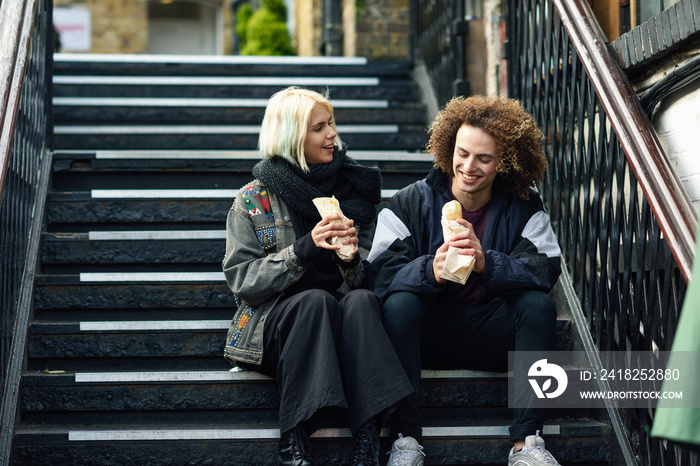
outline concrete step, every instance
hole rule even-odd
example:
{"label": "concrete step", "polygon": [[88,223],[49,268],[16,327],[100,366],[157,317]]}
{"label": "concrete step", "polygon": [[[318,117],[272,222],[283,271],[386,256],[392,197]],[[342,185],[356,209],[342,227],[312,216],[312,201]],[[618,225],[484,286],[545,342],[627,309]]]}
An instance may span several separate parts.
{"label": "concrete step", "polygon": [[203,282],[194,287],[191,283],[173,282],[143,282],[137,285],[132,282],[118,282],[106,283],[80,282],[79,275],[50,279],[44,276],[38,276],[35,294],[35,306],[37,310],[61,309],[65,310],[110,309],[140,309],[144,310],[169,308],[176,309],[220,309],[224,308],[235,309],[235,304],[231,291],[223,280]]}
{"label": "concrete step", "polygon": [[[24,374],[22,390],[22,409],[28,416],[46,412],[48,416],[73,415],[78,412],[139,412],[143,413],[192,411],[190,422],[200,418],[200,411],[220,410],[279,409],[279,399],[276,381],[253,371],[240,371],[223,369],[201,370],[152,370],[130,371],[105,368],[96,372],[78,368],[69,370],[61,369],[28,372]],[[510,374],[467,370],[423,370],[421,382],[421,405],[428,414],[429,425],[482,422],[486,419],[508,415],[508,381]],[[595,417],[595,410],[569,409],[557,409],[546,412],[559,418]],[[201,419],[205,422],[210,416],[206,413]]]}
{"label": "concrete step", "polygon": [[53,97],[144,97],[159,98],[168,97],[191,98],[252,98],[267,99],[276,92],[290,86],[300,86],[329,96],[333,99],[381,99],[418,102],[420,99],[418,90],[409,75],[390,77],[368,76],[291,76],[287,75],[253,76],[230,75],[224,76],[183,76],[179,75],[161,76],[129,76],[123,75],[53,75]]}
{"label": "concrete step", "polygon": [[[114,311],[100,308],[98,304],[107,300],[103,295],[108,291],[114,293],[114,288],[129,286],[134,289],[154,290],[158,285],[135,285],[125,280],[118,285],[92,289],[95,296],[89,297],[92,313],[89,320],[48,322],[33,322],[30,326],[27,354],[33,359],[56,360],[63,358],[114,358],[165,357],[210,358],[222,355],[226,333],[236,306],[231,306],[229,318],[221,318],[221,313],[217,312],[217,318],[208,317],[204,311],[195,319],[169,320],[152,320],[143,317],[137,320],[117,320],[113,314],[120,314],[123,309],[129,309],[128,304],[147,304],[142,302],[135,303],[124,296],[124,304]],[[572,345],[571,326],[569,320],[558,320],[557,325],[557,350],[562,351],[570,350]],[[198,287],[190,286],[192,293],[210,291],[211,285]],[[77,288],[82,291],[84,287],[73,287],[63,286],[60,291]],[[158,308],[167,307],[170,303],[160,302]],[[110,363],[102,361],[106,369]]]}
{"label": "concrete step", "polygon": [[[66,125],[152,125],[156,123],[160,125],[186,125],[192,123],[200,125],[241,125],[261,122],[268,99],[238,98],[194,98],[172,97],[165,98],[143,97],[55,97],[53,101],[54,123],[60,132]],[[393,124],[425,126],[426,115],[422,105],[413,101],[400,102],[383,99],[349,99],[337,100],[333,99],[334,115],[341,137],[353,129],[347,125],[389,125]]]}
{"label": "concrete step", "polygon": [[[198,150],[252,150],[257,146],[259,127],[253,124],[241,125],[170,125],[160,124],[156,118],[151,125],[127,125],[111,124],[89,126],[85,125],[54,125],[55,148],[75,150],[94,149],[150,150]],[[421,151],[428,142],[425,125],[405,125],[387,124],[385,125],[338,125],[338,131],[350,150],[404,150]]]}
{"label": "concrete step", "polygon": [[[112,464],[117,465],[138,464],[161,465],[186,464],[232,464],[259,465],[275,464],[279,431],[275,425],[262,423],[256,426],[233,427],[224,423],[218,425],[156,424],[146,422],[118,427],[101,425],[55,426],[23,426],[17,433],[13,452],[14,464]],[[481,465],[506,464],[509,447],[507,437],[508,419],[495,419],[490,422],[471,425],[427,426],[424,430],[424,446],[426,465]],[[585,419],[576,421],[553,421],[545,425],[543,434],[547,447],[559,460],[562,465],[599,466],[608,464],[609,456],[606,440],[609,428],[598,421]],[[346,465],[351,460],[352,442],[348,428],[331,428],[317,432],[312,438],[312,452],[323,465]],[[389,451],[390,445],[385,435],[382,440],[382,452]]]}
{"label": "concrete step", "polygon": [[92,231],[84,233],[47,233],[43,235],[43,246],[41,250],[41,259],[45,273],[68,273],[81,271],[80,266],[90,265],[139,264],[145,265],[156,264],[167,264],[174,268],[178,267],[183,268],[183,264],[198,264],[211,269],[220,266],[225,249],[225,229],[214,230],[118,231]]}
{"label": "concrete step", "polygon": [[[52,192],[77,192],[95,189],[180,189],[184,187],[190,190],[199,189],[238,189],[253,178],[251,170],[260,160],[260,154],[254,150],[243,151],[81,151],[60,151],[55,154],[53,163]],[[383,187],[387,189],[399,189],[425,176],[432,165],[433,157],[425,153],[410,151],[386,151],[369,150],[348,152],[354,159],[365,165],[378,167],[382,173]]]}
{"label": "concrete step", "polygon": [[328,57],[232,56],[153,55],[143,54],[134,55],[120,54],[59,54],[54,55],[53,69],[54,75],[89,76],[234,76],[256,77],[260,76],[321,77],[361,77],[404,78],[410,74],[413,68],[412,63],[408,61],[375,61],[362,57]]}

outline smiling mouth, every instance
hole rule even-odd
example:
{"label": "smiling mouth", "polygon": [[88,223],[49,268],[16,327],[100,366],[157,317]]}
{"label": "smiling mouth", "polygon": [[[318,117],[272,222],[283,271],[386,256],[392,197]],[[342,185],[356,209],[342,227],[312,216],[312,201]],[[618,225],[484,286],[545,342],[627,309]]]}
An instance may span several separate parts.
{"label": "smiling mouth", "polygon": [[473,181],[479,178],[477,177],[479,176],[471,175],[463,175],[464,179],[468,181]]}
{"label": "smiling mouth", "polygon": [[333,150],[334,145],[330,145],[326,146],[323,146],[323,149],[329,150]]}

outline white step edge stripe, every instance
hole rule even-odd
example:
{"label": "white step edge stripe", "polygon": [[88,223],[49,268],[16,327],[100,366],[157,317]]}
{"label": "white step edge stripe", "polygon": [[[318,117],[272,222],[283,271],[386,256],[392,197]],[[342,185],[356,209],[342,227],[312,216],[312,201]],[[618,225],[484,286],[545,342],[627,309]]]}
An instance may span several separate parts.
{"label": "white step edge stripe", "polygon": [[230,199],[234,199],[238,191],[237,189],[218,189],[214,190],[200,189],[165,189],[161,190],[147,189],[93,189],[90,196],[94,199],[131,199],[135,198],[158,199],[198,199],[203,198]]}
{"label": "white step edge stripe", "polygon": [[56,62],[83,62],[138,63],[211,64],[261,64],[282,65],[287,64],[302,65],[365,65],[368,61],[366,57],[328,57],[274,56],[211,55],[186,55],[134,54],[91,54],[69,53],[55,53],[52,58]]}
{"label": "white step edge stripe", "polygon": [[225,278],[223,272],[110,272],[96,273],[84,272],[79,274],[80,282],[149,282],[153,281],[162,282],[206,282],[210,281],[219,282],[224,282]]}
{"label": "white step edge stripe", "polygon": [[[273,379],[254,371],[239,371],[235,370],[225,371],[162,371],[140,372],[78,372],[74,374],[74,382],[79,383],[145,383],[168,382],[207,382],[230,381],[267,380]],[[463,370],[421,370],[422,379],[471,379],[488,377],[493,378],[506,378],[511,374],[503,373]],[[226,321],[227,328],[230,322]]]}
{"label": "white step edge stripe", "polygon": [[348,155],[355,160],[372,161],[394,161],[417,162],[434,162],[434,157],[430,154],[419,152],[395,151],[349,151]]}
{"label": "white step edge stripe", "polygon": [[[132,190],[118,189],[111,190],[105,189],[93,189],[91,192],[91,198],[96,199],[199,199],[203,198],[222,199],[234,199],[238,191],[237,189],[231,190],[183,190],[140,190],[136,189]],[[387,199],[393,196],[399,189],[382,189],[381,194],[382,198]]]}
{"label": "white step edge stripe", "polygon": [[59,75],[53,77],[52,84],[69,85],[75,84],[86,85],[186,85],[212,85],[245,86],[255,85],[260,86],[360,86],[378,86],[380,81],[378,77],[311,77],[277,76],[272,77],[264,76],[125,76],[93,76]]}
{"label": "white step edge stripe", "polygon": [[[258,151],[248,150],[226,151],[174,151],[105,150],[99,150],[94,152],[96,159],[131,160],[131,159],[154,160],[186,159],[199,160],[211,159],[216,160],[260,160],[261,156]],[[430,154],[404,151],[352,151],[348,153],[354,160],[372,161],[400,161],[431,162],[435,159]]]}
{"label": "white step edge stripe", "polygon": [[[110,106],[147,107],[219,107],[230,108],[234,107],[243,108],[265,108],[270,99],[247,99],[225,98],[141,98],[137,97],[133,98],[121,97],[108,98],[86,97],[54,97],[52,101],[54,106],[95,106],[106,107]],[[388,108],[388,100],[358,100],[330,100],[334,108]]]}
{"label": "white step edge stripe", "polygon": [[141,159],[145,160],[176,159],[192,159],[197,160],[210,159],[215,160],[224,159],[261,160],[260,153],[256,150],[220,151],[153,151],[145,150],[141,151],[137,150],[99,150],[94,152],[96,159],[107,159],[122,160]]}
{"label": "white step edge stripe", "polygon": [[[183,429],[177,430],[164,429],[160,430],[122,430],[68,431],[68,441],[142,441],[189,440],[237,440],[260,439],[277,439],[280,435],[279,429]],[[509,426],[465,426],[443,427],[423,427],[423,438],[454,437],[509,437]],[[313,434],[312,438],[351,438],[350,429],[340,429],[321,429]],[[556,424],[545,424],[542,431],[542,435],[559,435],[561,431],[561,426]],[[385,428],[382,432],[382,436],[387,436],[389,432]]]}
{"label": "white step edge stripe", "polygon": [[75,373],[75,383],[143,383],[166,382],[206,382],[229,381],[240,381],[271,380],[270,378],[255,371],[242,371],[238,372],[226,371],[186,371],[176,372],[173,371],[169,372],[131,372],[115,373],[111,372],[107,373]]}
{"label": "white step edge stripe", "polygon": [[150,331],[154,330],[161,331],[184,330],[224,330],[229,328],[231,320],[183,320],[181,321],[81,321],[79,324],[80,331],[90,332],[99,331]]}
{"label": "white step edge stripe", "polygon": [[112,241],[135,240],[195,240],[226,239],[226,230],[174,230],[170,231],[160,230],[147,231],[88,231],[88,239],[91,241]]}
{"label": "white step edge stripe", "polygon": [[[93,135],[102,134],[120,135],[125,134],[247,134],[258,134],[261,127],[253,125],[206,125],[194,126],[190,125],[156,126],[141,125],[137,126],[123,125],[78,126],[66,125],[67,126],[57,125],[54,129],[54,133],[59,135],[80,134],[84,135],[89,134]],[[399,132],[399,125],[338,125],[339,134],[350,133],[388,133],[395,134]]]}

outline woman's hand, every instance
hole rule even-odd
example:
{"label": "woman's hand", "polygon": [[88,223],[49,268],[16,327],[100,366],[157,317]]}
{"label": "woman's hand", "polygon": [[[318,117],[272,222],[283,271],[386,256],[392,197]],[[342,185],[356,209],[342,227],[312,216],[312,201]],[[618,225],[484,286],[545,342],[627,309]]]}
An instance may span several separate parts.
{"label": "woman's hand", "polygon": [[311,236],[316,246],[322,249],[339,250],[341,245],[335,245],[331,244],[331,239],[336,236],[342,238],[342,243],[355,245],[352,254],[354,255],[359,251],[358,244],[357,231],[352,220],[348,219],[343,223],[342,218],[339,214],[333,214],[325,217],[312,229]]}

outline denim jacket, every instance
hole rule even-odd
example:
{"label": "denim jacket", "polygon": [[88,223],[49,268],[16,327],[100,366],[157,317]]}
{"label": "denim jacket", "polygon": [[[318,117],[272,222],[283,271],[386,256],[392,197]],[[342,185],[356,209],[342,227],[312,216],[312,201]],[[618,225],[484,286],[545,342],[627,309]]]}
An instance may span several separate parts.
{"label": "denim jacket", "polygon": [[[296,238],[287,204],[274,193],[269,192],[258,179],[240,189],[227,216],[226,253],[222,265],[227,282],[236,297],[237,308],[228,331],[224,356],[235,365],[236,361],[261,365],[263,355],[263,329],[266,318],[270,311],[285,295],[285,290],[302,277],[307,267],[294,252],[294,243]],[[341,292],[359,287],[366,275],[361,261],[352,267],[339,267],[345,280]],[[361,260],[367,257],[368,247],[360,247]],[[366,245],[372,244],[370,236]]]}

